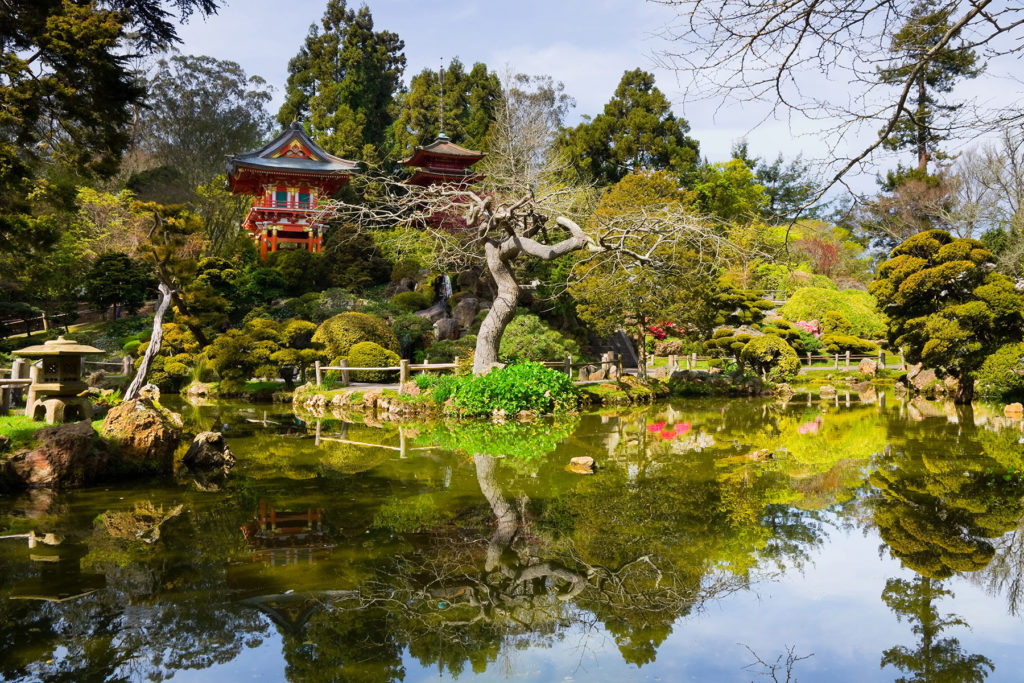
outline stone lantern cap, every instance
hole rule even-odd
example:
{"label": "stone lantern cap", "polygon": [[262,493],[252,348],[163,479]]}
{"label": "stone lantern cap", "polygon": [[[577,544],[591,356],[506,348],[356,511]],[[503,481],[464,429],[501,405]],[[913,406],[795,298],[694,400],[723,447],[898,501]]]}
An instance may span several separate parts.
{"label": "stone lantern cap", "polygon": [[80,344],[72,340],[60,336],[56,339],[48,341],[43,344],[24,348],[14,351],[13,355],[29,358],[38,358],[62,356],[105,354],[103,350],[92,346]]}

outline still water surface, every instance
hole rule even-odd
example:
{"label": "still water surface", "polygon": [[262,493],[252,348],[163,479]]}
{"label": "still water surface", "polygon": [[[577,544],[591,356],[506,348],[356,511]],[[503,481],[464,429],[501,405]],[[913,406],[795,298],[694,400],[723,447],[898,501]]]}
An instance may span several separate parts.
{"label": "still water surface", "polygon": [[[854,396],[849,403],[696,400],[525,425],[367,424],[334,418],[300,419],[281,407],[223,404],[181,408],[189,430],[224,429],[239,464],[219,491],[186,478],[143,485],[0,498],[0,532],[51,531],[65,537],[59,546],[26,547],[24,541],[0,540],[0,675],[7,680],[287,680],[362,681],[460,679],[583,681],[660,680],[729,681],[786,680],[787,670],[799,681],[1024,681],[1024,582],[1024,431],[988,406],[967,409]],[[183,512],[165,524],[156,542],[111,537],[103,514],[125,512],[145,503]],[[601,467],[592,477],[564,471],[569,458],[592,455]],[[767,463],[745,457],[761,448],[775,452]]]}

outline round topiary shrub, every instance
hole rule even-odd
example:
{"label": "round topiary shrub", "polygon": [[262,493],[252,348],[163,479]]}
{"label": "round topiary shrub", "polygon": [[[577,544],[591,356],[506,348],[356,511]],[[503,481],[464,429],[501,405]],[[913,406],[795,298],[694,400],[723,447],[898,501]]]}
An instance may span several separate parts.
{"label": "round topiary shrub", "polygon": [[878,352],[878,346],[870,341],[851,336],[838,333],[827,333],[820,338],[825,351],[832,354],[849,352],[855,354],[872,354]]}
{"label": "round topiary shrub", "polygon": [[766,335],[752,339],[747,343],[740,354],[742,364],[761,374],[763,378],[778,382],[787,382],[796,377],[800,369],[799,357],[789,344],[778,336],[770,335]]}
{"label": "round topiary shrub", "polygon": [[[397,353],[384,348],[373,342],[361,342],[352,346],[348,356],[348,363],[350,367],[391,367],[398,366],[400,359]],[[365,382],[397,382],[399,373],[396,371],[352,371],[352,381]]]}
{"label": "round topiary shrub", "polygon": [[382,319],[364,313],[346,312],[334,316],[321,323],[312,337],[313,342],[323,344],[327,356],[332,357],[347,356],[354,345],[363,342],[373,342],[397,354],[400,349],[397,337]]}
{"label": "round topiary shrub", "polygon": [[418,290],[398,293],[392,298],[390,302],[393,307],[398,310],[405,313],[410,313],[428,308],[433,304],[433,290],[427,288]]}
{"label": "round topiary shrub", "polygon": [[1017,398],[1024,397],[1024,342],[1004,345],[998,349],[986,359],[976,374],[977,390],[980,395],[991,398]]}

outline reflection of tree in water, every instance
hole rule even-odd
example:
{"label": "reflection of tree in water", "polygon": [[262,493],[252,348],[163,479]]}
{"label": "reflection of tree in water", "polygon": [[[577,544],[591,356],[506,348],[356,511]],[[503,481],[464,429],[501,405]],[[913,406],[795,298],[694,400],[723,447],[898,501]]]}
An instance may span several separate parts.
{"label": "reflection of tree in water", "polygon": [[899,681],[975,682],[984,680],[995,665],[983,655],[964,652],[956,638],[939,636],[946,628],[968,626],[956,615],[941,615],[935,603],[944,597],[953,595],[940,581],[961,572],[983,572],[995,556],[994,542],[1019,524],[1024,507],[1020,477],[1012,473],[1021,456],[1012,449],[990,448],[985,442],[985,434],[975,427],[969,408],[953,423],[939,417],[916,422],[893,421],[890,426],[893,455],[880,461],[869,479],[877,491],[870,502],[878,532],[894,557],[919,575],[912,580],[890,579],[881,598],[901,620],[906,619],[920,640],[915,650],[899,645],[884,651],[881,664],[894,666],[908,675]]}
{"label": "reflection of tree in water", "polygon": [[880,534],[894,556],[910,568],[926,577],[945,578],[956,572],[971,572],[983,569],[994,556],[993,540],[1016,527],[1024,509],[1021,497],[1024,490],[1018,477],[1005,477],[1007,470],[998,453],[984,451],[972,422],[967,415],[958,426],[936,418],[917,423],[895,422],[890,432],[893,445],[892,457],[881,460],[869,480],[877,491],[873,501],[874,519]]}
{"label": "reflection of tree in water", "polygon": [[977,683],[984,680],[994,668],[993,662],[984,656],[965,652],[956,638],[939,636],[947,628],[968,625],[955,615],[941,615],[935,603],[943,598],[952,594],[940,581],[924,576],[918,576],[911,580],[889,579],[881,597],[886,605],[895,612],[899,621],[908,621],[912,626],[912,632],[921,639],[915,649],[896,645],[882,652],[881,667],[892,666],[908,675],[897,679],[901,683]]}

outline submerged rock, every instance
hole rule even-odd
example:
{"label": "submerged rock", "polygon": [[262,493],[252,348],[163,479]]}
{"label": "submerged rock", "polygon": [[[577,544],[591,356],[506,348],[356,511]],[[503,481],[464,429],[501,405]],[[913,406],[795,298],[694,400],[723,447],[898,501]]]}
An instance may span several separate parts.
{"label": "submerged rock", "polygon": [[569,464],[564,468],[567,472],[586,475],[593,474],[596,468],[595,462],[593,458],[589,456],[578,456],[570,459]]}
{"label": "submerged rock", "polygon": [[200,472],[211,473],[221,472],[227,475],[236,462],[221,432],[206,431],[199,434],[195,437],[188,450],[181,460],[192,473]]}

